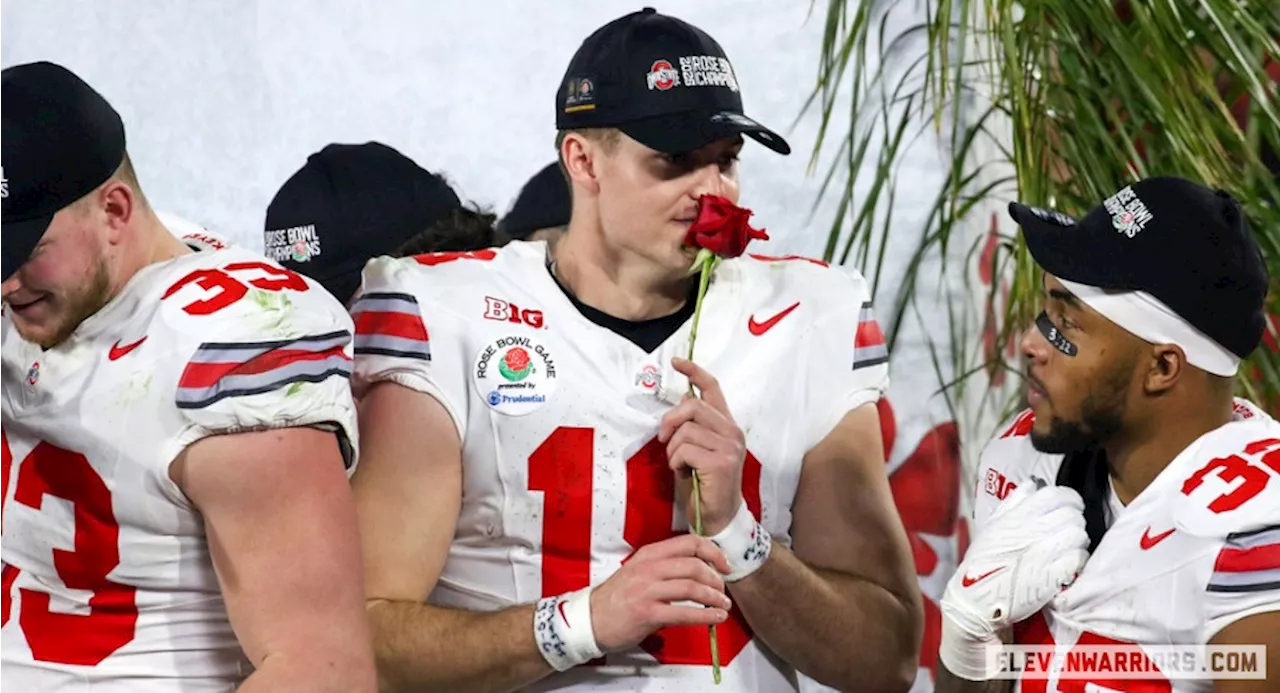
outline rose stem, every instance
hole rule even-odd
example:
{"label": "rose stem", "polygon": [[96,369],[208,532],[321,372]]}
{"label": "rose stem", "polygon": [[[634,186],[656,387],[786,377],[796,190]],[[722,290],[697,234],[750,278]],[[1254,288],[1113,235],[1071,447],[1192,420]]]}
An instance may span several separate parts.
{"label": "rose stem", "polygon": [[[688,360],[693,361],[695,343],[703,300],[709,285],[710,270],[715,260],[714,254],[706,253],[702,258],[699,285],[691,327]],[[694,470],[692,477],[695,534],[703,537],[700,501],[700,484],[698,474]],[[714,683],[719,686],[721,677],[716,627],[714,623],[709,628],[710,646]],[[696,396],[693,384],[690,382],[688,390],[690,396]]]}

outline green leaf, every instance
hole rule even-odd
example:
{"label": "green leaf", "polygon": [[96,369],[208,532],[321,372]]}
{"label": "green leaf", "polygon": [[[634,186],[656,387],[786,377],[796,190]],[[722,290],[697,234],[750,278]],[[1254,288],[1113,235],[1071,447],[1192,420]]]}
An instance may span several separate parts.
{"label": "green leaf", "polygon": [[[1268,54],[1280,60],[1280,3],[1233,0],[1125,0],[1128,17],[1121,17],[1113,0],[928,0],[925,22],[889,36],[888,14],[917,6],[912,0],[829,0],[817,81],[805,109],[820,109],[821,123],[810,167],[829,149],[837,155],[823,179],[819,198],[837,196],[837,214],[829,232],[823,259],[856,264],[877,287],[890,234],[910,234],[914,252],[885,321],[891,349],[924,283],[936,287],[937,277],[919,277],[922,258],[946,250],[982,200],[995,195],[1079,215],[1136,178],[1156,174],[1180,175],[1231,191],[1243,205],[1273,278],[1280,283],[1280,182],[1261,160],[1263,144],[1280,152],[1280,97],[1265,69]],[[1008,239],[996,261],[1012,280],[999,343],[1027,327],[1038,310],[1039,283],[1036,268],[1020,237]],[[951,165],[940,188],[922,191],[919,180],[898,177],[906,145],[929,128],[949,150]],[[1239,391],[1258,402],[1280,407],[1280,351],[1260,347],[1240,370]],[[947,370],[932,350],[939,373],[964,373],[981,336],[959,332],[956,315],[930,317],[948,320],[953,364]],[[935,198],[924,229],[891,223],[895,200]],[[847,132],[831,133],[835,109],[852,103]],[[1280,292],[1274,284],[1267,306],[1280,314]],[[1012,180],[991,176],[992,167],[1012,166]],[[1020,372],[1020,363],[999,361],[985,367]],[[992,104],[984,112],[973,113],[978,97]],[[964,274],[969,267],[950,264],[943,272]],[[994,294],[987,297],[988,305],[1001,305]]]}

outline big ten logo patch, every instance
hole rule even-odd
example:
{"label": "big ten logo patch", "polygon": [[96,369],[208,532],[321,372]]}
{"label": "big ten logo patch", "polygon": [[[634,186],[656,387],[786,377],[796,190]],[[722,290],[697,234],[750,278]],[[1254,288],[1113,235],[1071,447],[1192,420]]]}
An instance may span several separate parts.
{"label": "big ten logo patch", "polygon": [[995,497],[1000,500],[1004,500],[1017,486],[1017,484],[1009,481],[1005,476],[996,470],[988,468],[985,479],[985,492]]}
{"label": "big ten logo patch", "polygon": [[290,260],[294,262],[306,262],[321,254],[321,244],[315,225],[307,225],[275,230],[269,230],[265,232],[265,243],[266,255],[274,261],[281,262]]}
{"label": "big ten logo patch", "polygon": [[523,309],[512,303],[501,299],[485,296],[486,307],[484,315],[485,319],[521,324],[537,329],[542,328],[544,323],[542,311],[534,309]]}

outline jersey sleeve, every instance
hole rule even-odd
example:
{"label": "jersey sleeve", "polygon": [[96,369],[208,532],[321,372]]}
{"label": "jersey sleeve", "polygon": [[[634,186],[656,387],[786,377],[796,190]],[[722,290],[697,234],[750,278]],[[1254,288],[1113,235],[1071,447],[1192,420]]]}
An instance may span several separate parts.
{"label": "jersey sleeve", "polygon": [[1171,511],[1176,529],[1215,543],[1203,601],[1206,643],[1230,624],[1253,614],[1280,610],[1280,486],[1271,460],[1280,455],[1280,426],[1267,416],[1234,421],[1197,440],[1173,462],[1181,482],[1179,492],[1172,494]]}
{"label": "jersey sleeve", "polygon": [[1280,611],[1280,524],[1254,530],[1229,534],[1215,558],[1212,573],[1207,584],[1205,597],[1206,641],[1210,640],[1225,627],[1243,618],[1260,613]]}
{"label": "jersey sleeve", "polygon": [[169,305],[169,326],[180,335],[182,366],[172,398],[185,426],[177,442],[180,450],[205,437],[222,434],[299,427],[314,427],[338,432],[349,472],[355,467],[358,438],[350,379],[353,365],[351,320],[338,302],[311,280],[305,280],[307,289],[251,293],[233,303],[208,314],[188,314],[179,309],[180,302]]}
{"label": "jersey sleeve", "polygon": [[1242,417],[1236,411],[1236,420],[1199,438],[1169,464],[1179,476],[1181,493],[1171,493],[1170,509],[1176,530],[1216,542],[1203,594],[1204,639],[1209,640],[1235,621],[1268,611],[1280,611],[1280,484],[1275,483],[1271,460],[1280,453],[1280,425],[1266,415]]}
{"label": "jersey sleeve", "polygon": [[799,357],[805,361],[806,396],[816,407],[810,418],[806,449],[811,449],[830,433],[846,414],[865,404],[876,402],[889,389],[889,357],[886,340],[875,317],[865,279],[851,270],[833,267],[827,271],[841,274],[836,287],[842,303],[817,318],[801,341]]}
{"label": "jersey sleeve", "polygon": [[431,396],[441,403],[451,416],[461,439],[465,438],[468,400],[467,375],[471,369],[466,362],[462,321],[429,294],[429,277],[412,258],[400,259],[382,257],[369,261],[364,271],[362,292],[351,307],[355,328],[355,362],[354,385],[358,397],[374,384],[388,381]]}

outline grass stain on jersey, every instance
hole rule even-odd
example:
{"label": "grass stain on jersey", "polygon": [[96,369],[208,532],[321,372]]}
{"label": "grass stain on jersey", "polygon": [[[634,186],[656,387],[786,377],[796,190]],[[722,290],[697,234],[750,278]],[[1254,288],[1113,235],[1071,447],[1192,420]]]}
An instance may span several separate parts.
{"label": "grass stain on jersey", "polygon": [[304,383],[300,382],[296,382],[291,384],[290,384],[285,393],[285,397],[291,397],[297,394],[303,389]]}
{"label": "grass stain on jersey", "polygon": [[125,386],[119,390],[119,403],[122,408],[128,407],[133,404],[143,399],[147,396],[152,385],[154,373],[146,373],[145,378],[141,372],[132,377]]}
{"label": "grass stain on jersey", "polygon": [[286,312],[292,308],[292,302],[288,295],[284,292],[255,289],[250,294],[251,300],[261,308],[266,311],[279,312]]}
{"label": "grass stain on jersey", "polygon": [[273,332],[277,336],[284,338],[296,336],[287,319],[291,314],[293,306],[292,301],[285,292],[278,292],[255,289],[249,294],[249,298],[263,311],[263,317],[272,321],[268,324],[263,325],[263,329]]}

